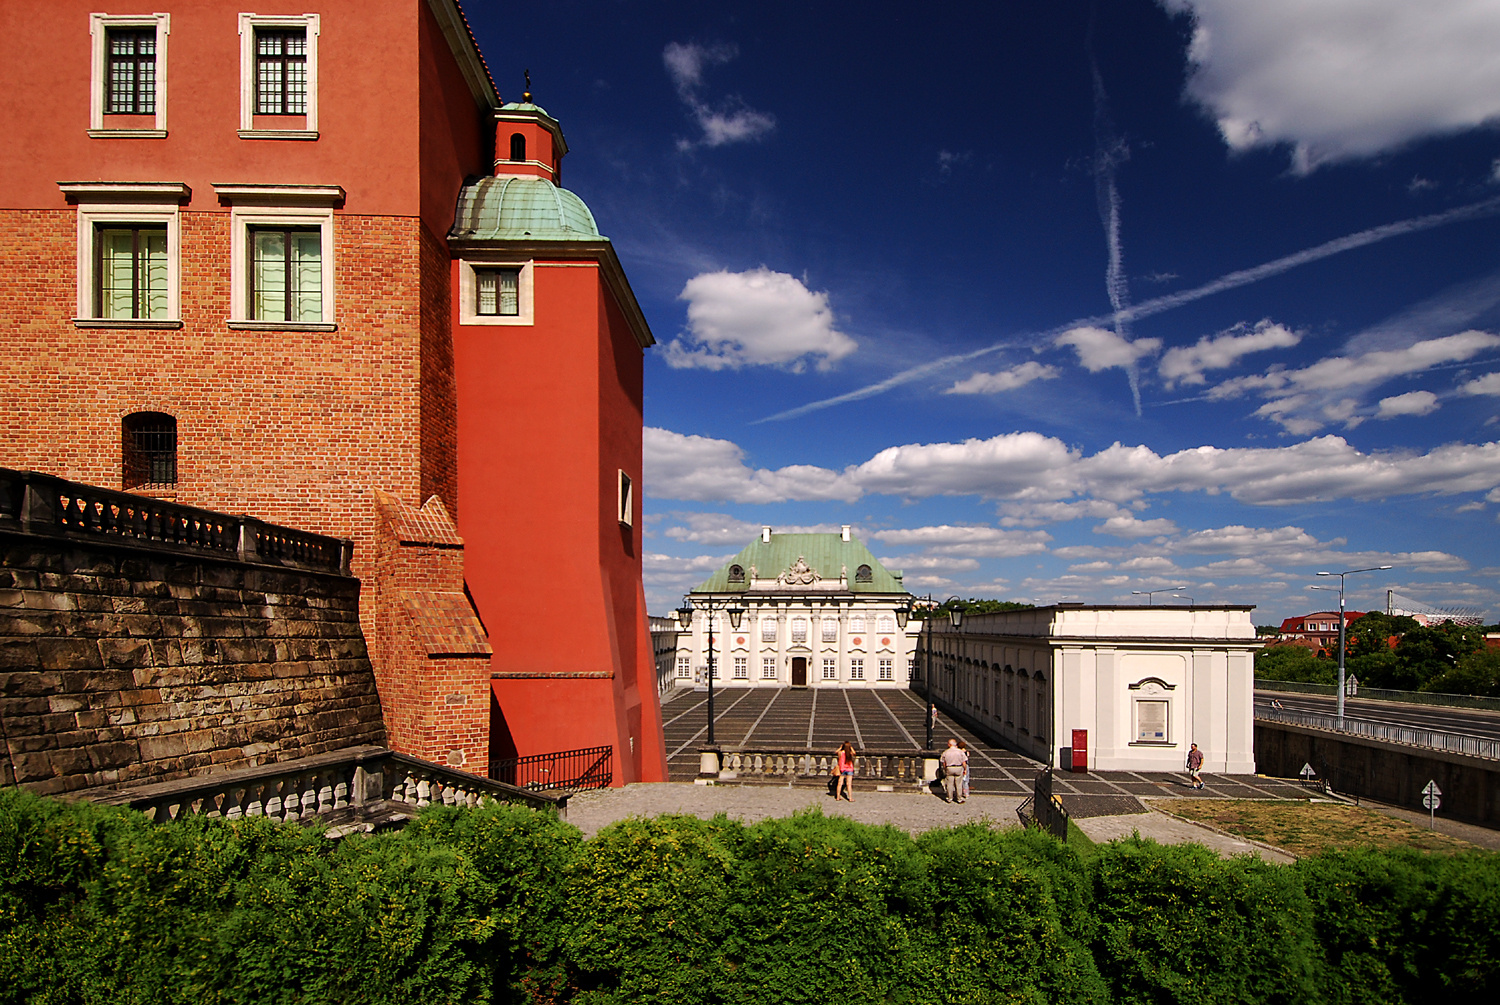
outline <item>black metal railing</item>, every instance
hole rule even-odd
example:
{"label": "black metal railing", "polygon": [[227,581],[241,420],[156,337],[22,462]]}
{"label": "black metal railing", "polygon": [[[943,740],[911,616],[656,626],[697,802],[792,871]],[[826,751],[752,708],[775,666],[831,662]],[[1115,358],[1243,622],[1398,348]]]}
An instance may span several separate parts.
{"label": "black metal railing", "polygon": [[1052,791],[1052,767],[1046,767],[1040,770],[1034,780],[1033,793],[1016,809],[1023,826],[1035,826],[1048,832],[1060,840],[1067,841],[1069,817],[1060,800]]}
{"label": "black metal railing", "polygon": [[118,541],[155,550],[204,554],[252,563],[290,567],[348,575],[352,542],[271,524],[249,517],[228,515],[127,492],[98,488],[40,473],[0,469],[0,528],[54,537]]}
{"label": "black metal railing", "polygon": [[489,767],[489,778],[527,790],[578,790],[608,787],[612,781],[612,766],[613,748],[607,745],[511,758],[491,759]]}

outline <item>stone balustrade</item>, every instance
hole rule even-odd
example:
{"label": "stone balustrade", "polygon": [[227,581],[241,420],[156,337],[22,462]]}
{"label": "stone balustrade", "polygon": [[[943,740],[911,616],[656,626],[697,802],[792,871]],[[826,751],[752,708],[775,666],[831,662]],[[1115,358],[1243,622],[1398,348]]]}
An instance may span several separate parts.
{"label": "stone balustrade", "polygon": [[[703,753],[718,758],[718,779],[794,781],[800,779],[827,778],[833,773],[837,759],[833,753],[795,749],[747,748],[738,750],[706,749]],[[855,763],[855,779],[879,782],[919,784],[931,778],[930,763],[939,756],[935,751],[907,750],[864,750],[857,755]]]}
{"label": "stone balustrade", "polygon": [[374,746],[363,746],[276,764],[89,795],[95,801],[140,810],[157,822],[199,814],[228,820],[261,815],[283,823],[324,823],[332,836],[400,825],[428,805],[475,806],[488,800],[517,802],[543,809],[552,808],[565,818],[567,797],[530,791]]}

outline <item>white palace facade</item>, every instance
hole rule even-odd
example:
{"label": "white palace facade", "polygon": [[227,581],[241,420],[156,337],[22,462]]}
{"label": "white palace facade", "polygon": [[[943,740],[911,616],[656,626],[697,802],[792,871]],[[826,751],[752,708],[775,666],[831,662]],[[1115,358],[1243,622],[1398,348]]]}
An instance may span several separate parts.
{"label": "white palace facade", "polygon": [[709,618],[713,619],[714,681],[716,688],[774,687],[905,688],[909,685],[920,622],[907,622],[908,593],[902,585],[902,572],[887,570],[845,526],[839,534],[778,534],[766,526],[759,537],[687,595],[694,611],[679,628],[674,681],[679,686],[707,685],[709,669]]}

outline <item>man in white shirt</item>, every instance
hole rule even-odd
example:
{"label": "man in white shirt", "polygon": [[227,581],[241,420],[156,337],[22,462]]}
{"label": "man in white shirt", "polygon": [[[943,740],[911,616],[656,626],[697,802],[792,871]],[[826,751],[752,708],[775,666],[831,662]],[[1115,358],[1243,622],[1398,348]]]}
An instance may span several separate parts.
{"label": "man in white shirt", "polygon": [[964,770],[968,760],[967,752],[959,748],[957,739],[950,737],[947,748],[942,752],[939,759],[945,796],[945,801],[961,803],[965,801],[962,795],[961,786]]}

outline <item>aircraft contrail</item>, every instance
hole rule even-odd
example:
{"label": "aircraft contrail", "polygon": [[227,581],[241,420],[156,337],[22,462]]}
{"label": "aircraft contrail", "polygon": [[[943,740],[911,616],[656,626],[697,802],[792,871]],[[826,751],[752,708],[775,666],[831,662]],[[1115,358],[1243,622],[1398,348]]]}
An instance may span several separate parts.
{"label": "aircraft contrail", "polygon": [[[1157,297],[1126,308],[1120,314],[1128,321],[1154,316],[1207,297],[1276,276],[1306,264],[1393,238],[1450,224],[1500,214],[1500,195],[1461,207],[1383,225],[1356,232],[1250,268],[1231,272],[1198,287]],[[1112,314],[1078,318],[1045,331],[1031,332],[964,353],[951,355],[897,373],[874,384],[768,416],[756,422],[784,420],[843,403],[871,397],[944,368],[1010,348],[1033,347],[1078,326],[1110,324],[1116,319]]]}

